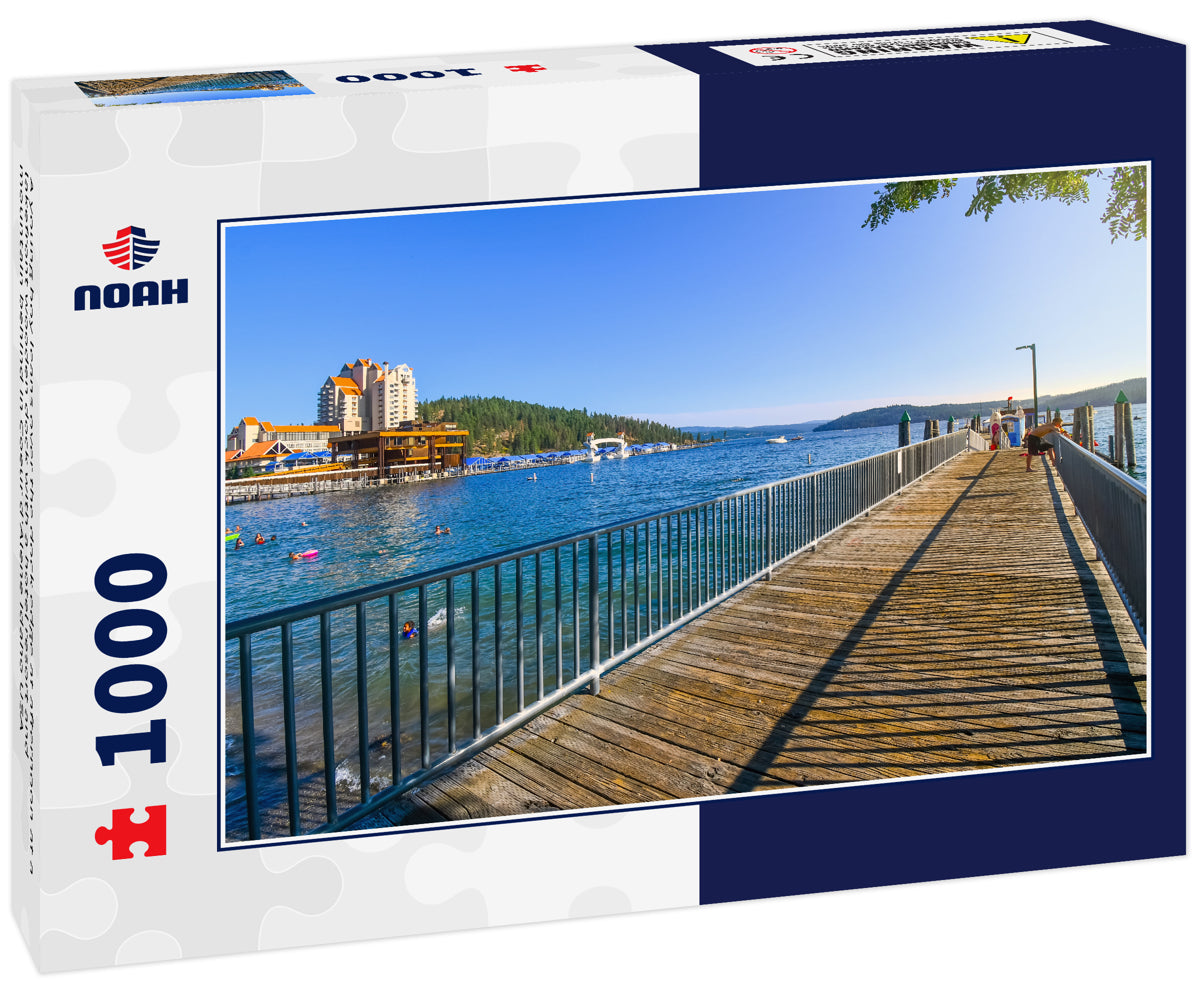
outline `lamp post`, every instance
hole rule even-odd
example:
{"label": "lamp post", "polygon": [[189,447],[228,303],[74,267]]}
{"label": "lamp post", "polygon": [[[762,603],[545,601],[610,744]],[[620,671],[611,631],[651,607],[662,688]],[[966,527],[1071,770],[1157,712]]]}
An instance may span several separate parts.
{"label": "lamp post", "polygon": [[1031,343],[1030,345],[1019,346],[1014,350],[1031,350],[1032,356],[1033,388],[1033,399],[1035,416],[1034,425],[1036,426],[1040,423],[1040,419],[1038,405],[1037,380],[1036,357],[1036,343]]}

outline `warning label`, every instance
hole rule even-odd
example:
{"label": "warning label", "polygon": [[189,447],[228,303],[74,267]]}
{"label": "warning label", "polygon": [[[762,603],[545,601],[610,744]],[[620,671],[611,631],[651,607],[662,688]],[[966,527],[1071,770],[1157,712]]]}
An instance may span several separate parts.
{"label": "warning label", "polygon": [[1029,51],[1037,49],[1094,46],[1106,44],[1055,29],[1040,27],[1032,28],[1006,29],[1000,33],[948,33],[880,36],[881,37],[793,41],[716,46],[711,47],[752,65],[761,66],[793,65],[852,60],[962,54],[1002,51]]}

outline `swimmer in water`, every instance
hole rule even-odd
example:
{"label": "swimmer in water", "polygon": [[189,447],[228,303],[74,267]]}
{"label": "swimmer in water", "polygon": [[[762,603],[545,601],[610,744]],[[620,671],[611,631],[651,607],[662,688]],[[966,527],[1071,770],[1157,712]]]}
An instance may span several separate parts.
{"label": "swimmer in water", "polygon": [[243,548],[245,544],[241,538],[238,538],[235,542],[234,548],[237,549]]}
{"label": "swimmer in water", "polygon": [[257,532],[254,541],[255,545],[263,545],[266,541],[261,532]]}
{"label": "swimmer in water", "polygon": [[301,559],[301,554],[294,552],[289,552],[288,556],[289,560],[293,561],[297,561]]}
{"label": "swimmer in water", "polygon": [[435,535],[441,535],[443,531],[440,525],[435,525]]}

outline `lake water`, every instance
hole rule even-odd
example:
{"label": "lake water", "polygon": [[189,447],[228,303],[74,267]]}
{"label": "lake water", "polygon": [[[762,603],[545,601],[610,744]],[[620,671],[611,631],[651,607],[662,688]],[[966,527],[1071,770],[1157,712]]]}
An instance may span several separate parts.
{"label": "lake water", "polygon": [[[362,587],[690,504],[895,449],[898,430],[886,427],[805,434],[803,441],[775,445],[756,438],[618,460],[556,466],[522,470],[228,506],[226,524],[240,526],[247,545],[237,552],[226,545],[226,620],[231,621]],[[332,614],[333,700],[339,811],[357,802],[357,691],[353,610]],[[284,787],[282,699],[277,632],[255,638],[254,671],[258,769],[264,807],[280,801]],[[294,627],[297,742],[301,777],[323,775],[318,633],[313,619]],[[367,608],[369,733],[373,741],[390,729],[386,601]],[[244,828],[237,644],[226,644],[227,819],[232,838]],[[406,772],[419,754],[418,644],[405,642],[401,654],[401,718],[408,738],[401,744]],[[447,706],[444,676],[447,619],[443,588],[432,587],[425,629],[431,653],[431,706]],[[464,679],[457,692],[459,739],[471,731],[468,631],[460,624],[455,655]],[[1135,406],[1135,437],[1140,463],[1146,462],[1144,405]],[[388,755],[377,747],[372,753],[372,788],[383,787]],[[455,592],[455,620],[462,625],[469,615],[469,593],[463,581]],[[1096,409],[1096,431],[1105,448],[1113,409]],[[401,620],[419,620],[413,591],[401,596]],[[505,687],[515,687],[515,651],[506,656]],[[315,560],[290,563],[288,551],[318,550]],[[251,544],[255,531],[278,540],[262,547]],[[564,628],[564,652],[573,649],[570,616]],[[434,745],[447,738],[444,719],[432,734]],[[490,580],[483,581],[482,604],[491,609]],[[434,535],[436,525],[451,526],[451,535]],[[555,668],[548,653],[546,677],[552,681]],[[527,581],[526,603],[533,601]]]}
{"label": "lake water", "polygon": [[[275,545],[226,551],[226,619],[230,621],[280,607],[582,531],[601,525],[700,501],[871,455],[897,446],[897,429],[875,428],[804,435],[804,441],[775,446],[757,438],[617,460],[537,468],[537,481],[527,479],[533,471],[522,470],[236,505],[225,510],[228,525],[240,524],[248,545],[256,531],[279,537]],[[319,550],[315,561],[288,562],[288,551]],[[435,536],[435,525],[450,525],[451,535]]]}

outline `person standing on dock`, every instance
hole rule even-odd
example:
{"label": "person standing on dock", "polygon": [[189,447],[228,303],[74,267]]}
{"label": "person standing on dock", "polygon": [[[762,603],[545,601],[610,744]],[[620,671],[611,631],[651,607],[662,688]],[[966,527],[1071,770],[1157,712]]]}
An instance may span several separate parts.
{"label": "person standing on dock", "polygon": [[1052,422],[1038,426],[1029,432],[1026,437],[1027,450],[1026,455],[1026,466],[1027,472],[1031,472],[1031,464],[1033,456],[1049,452],[1052,465],[1057,465],[1053,445],[1049,439],[1050,432],[1062,432],[1063,421],[1061,417],[1057,417]]}

